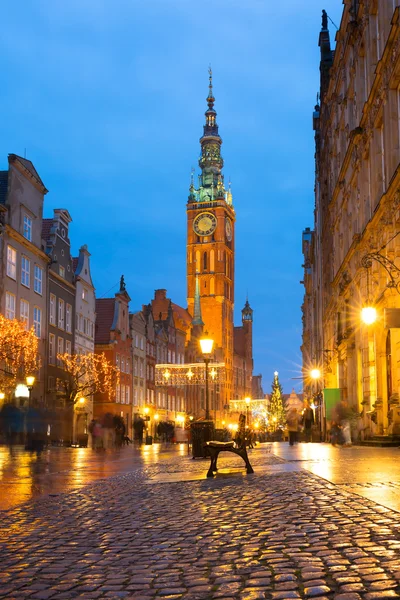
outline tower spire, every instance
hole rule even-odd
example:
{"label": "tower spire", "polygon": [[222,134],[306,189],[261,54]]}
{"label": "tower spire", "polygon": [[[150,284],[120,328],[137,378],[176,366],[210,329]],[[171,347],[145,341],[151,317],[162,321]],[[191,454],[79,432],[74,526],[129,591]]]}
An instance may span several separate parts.
{"label": "tower spire", "polygon": [[209,91],[207,99],[207,101],[209,109],[213,109],[215,99],[213,95],[212,76],[212,72],[211,65],[209,65],[209,70],[208,68],[209,76]]}
{"label": "tower spire", "polygon": [[196,275],[195,286],[194,309],[194,314],[192,322],[192,325],[197,325],[204,326],[204,323],[202,319],[201,310],[200,295],[200,291],[199,278],[197,272]]}

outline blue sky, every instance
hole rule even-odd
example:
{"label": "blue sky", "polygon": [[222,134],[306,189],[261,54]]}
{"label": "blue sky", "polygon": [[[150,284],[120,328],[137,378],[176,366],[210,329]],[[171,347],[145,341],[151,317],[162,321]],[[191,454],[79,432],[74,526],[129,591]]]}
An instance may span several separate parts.
{"label": "blue sky", "polygon": [[[254,342],[255,374],[262,373],[265,392],[269,392],[274,370],[278,370],[285,391],[301,390],[300,371],[302,280],[301,234],[304,227],[313,225],[314,146],[311,116],[319,84],[319,57],[318,38],[323,7],[338,26],[342,11],[341,0],[289,0],[277,3],[267,0],[79,0],[25,0],[23,8],[17,3],[3,6],[0,50],[2,75],[0,157],[0,169],[7,169],[7,154],[13,152],[31,159],[49,191],[45,201],[45,217],[51,217],[53,208],[67,208],[72,216],[71,237],[74,254],[86,242],[92,255],[92,271],[98,296],[113,294],[123,272],[134,310],[149,302],[156,288],[166,288],[173,301],[186,307],[185,257],[186,207],[191,167],[198,169],[199,144],[206,107],[209,62],[213,69],[215,103],[223,146],[225,179],[230,176],[237,219],[235,323],[239,324],[247,292],[254,311]],[[331,40],[336,31],[330,22]]]}

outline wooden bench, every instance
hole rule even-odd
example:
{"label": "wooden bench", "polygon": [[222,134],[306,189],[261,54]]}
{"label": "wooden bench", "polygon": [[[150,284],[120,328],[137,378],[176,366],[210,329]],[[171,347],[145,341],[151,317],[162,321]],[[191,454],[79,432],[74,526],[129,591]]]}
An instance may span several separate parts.
{"label": "wooden bench", "polygon": [[207,473],[207,477],[213,477],[217,471],[217,461],[220,452],[225,451],[231,452],[241,457],[244,461],[246,465],[246,471],[248,474],[255,473],[248,458],[246,445],[245,430],[245,422],[246,418],[244,415],[240,415],[239,420],[239,427],[236,441],[225,442],[215,441],[209,441],[204,443],[204,447],[211,459],[210,467]]}

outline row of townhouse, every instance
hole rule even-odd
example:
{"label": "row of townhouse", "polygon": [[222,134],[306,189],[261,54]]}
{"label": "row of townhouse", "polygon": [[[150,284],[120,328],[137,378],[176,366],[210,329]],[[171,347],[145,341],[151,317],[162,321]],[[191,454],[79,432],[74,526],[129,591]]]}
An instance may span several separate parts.
{"label": "row of townhouse", "polygon": [[[53,437],[67,440],[70,436],[72,418],[74,435],[86,434],[91,418],[100,418],[106,411],[121,416],[125,421],[128,434],[131,435],[134,419],[145,415],[144,406],[160,409],[160,419],[173,419],[178,411],[185,411],[183,390],[167,388],[157,392],[155,385],[155,362],[169,363],[184,362],[186,331],[190,324],[190,317],[187,312],[167,299],[165,290],[157,290],[154,299],[137,312],[129,312],[130,298],[121,277],[120,288],[113,298],[95,299],[95,290],[90,271],[90,254],[86,245],[82,245],[76,258],[71,252],[69,229],[72,219],[67,209],[55,209],[52,218],[43,218],[44,198],[48,191],[31,161],[11,153],[8,158],[8,169],[0,172],[0,310],[7,318],[24,320],[27,328],[33,327],[39,340],[40,367],[31,396],[31,402],[48,407],[54,414]],[[92,398],[83,398],[72,412],[59,392],[66,375],[58,358],[58,354],[87,353],[102,352],[120,369],[120,381],[111,397],[99,394]],[[19,406],[27,406],[26,397],[15,397]],[[184,327],[179,316],[184,315]],[[175,319],[180,323],[180,328],[175,326]]]}

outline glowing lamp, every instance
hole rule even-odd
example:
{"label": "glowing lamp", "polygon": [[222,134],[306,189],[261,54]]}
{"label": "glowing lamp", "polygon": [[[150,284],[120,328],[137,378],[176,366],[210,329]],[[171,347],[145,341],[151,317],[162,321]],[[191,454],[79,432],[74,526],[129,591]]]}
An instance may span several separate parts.
{"label": "glowing lamp", "polygon": [[251,398],[250,397],[246,397],[245,400],[247,406],[249,406],[251,401]]}
{"label": "glowing lamp", "polygon": [[85,402],[85,398],[84,397],[80,397],[82,398],[79,398],[79,403],[83,404]]}
{"label": "glowing lamp", "polygon": [[319,379],[321,376],[321,371],[317,368],[315,368],[310,371],[310,375],[312,379]]}
{"label": "glowing lamp", "polygon": [[150,407],[145,407],[144,410],[145,415],[148,415],[150,409],[148,408]]}
{"label": "glowing lamp", "polygon": [[214,340],[208,337],[207,337],[200,339],[200,343],[201,351],[203,355],[207,355],[211,354],[213,348],[214,342]]}
{"label": "glowing lamp", "polygon": [[28,388],[34,387],[33,386],[35,382],[35,377],[33,376],[27,376],[26,379],[26,383]]}
{"label": "glowing lamp", "polygon": [[159,420],[159,415],[157,412],[154,416],[154,418],[156,421]]}
{"label": "glowing lamp", "polygon": [[377,313],[376,308],[375,308],[371,306],[366,306],[368,307],[363,307],[361,311],[361,318],[364,324],[369,325],[374,324],[377,319]]}
{"label": "glowing lamp", "polygon": [[1,392],[0,393],[0,401],[4,400],[5,398],[5,393]]}

